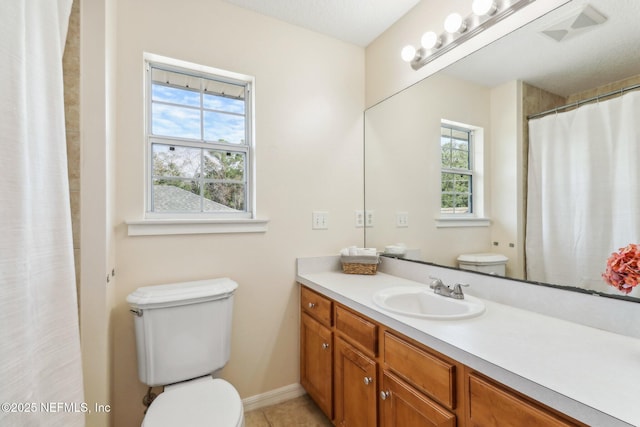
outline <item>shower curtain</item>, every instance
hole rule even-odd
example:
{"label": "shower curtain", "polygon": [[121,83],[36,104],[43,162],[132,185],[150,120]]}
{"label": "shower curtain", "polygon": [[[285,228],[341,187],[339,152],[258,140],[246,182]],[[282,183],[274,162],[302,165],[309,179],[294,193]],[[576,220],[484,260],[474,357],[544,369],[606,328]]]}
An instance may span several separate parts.
{"label": "shower curtain", "polygon": [[[586,105],[568,112],[550,115],[529,121],[530,140],[526,245],[527,278],[531,280],[574,286],[612,294],[626,295],[606,284],[601,276],[606,267],[606,262],[611,253],[631,243],[640,244],[640,92],[634,91],[613,99]],[[636,287],[628,296],[640,296]]]}
{"label": "shower curtain", "polygon": [[62,58],[72,0],[3,0],[0,4],[0,55],[2,62],[0,68],[0,249],[0,426],[84,426],[84,412],[90,409],[83,401],[83,389],[67,172],[63,94]]}

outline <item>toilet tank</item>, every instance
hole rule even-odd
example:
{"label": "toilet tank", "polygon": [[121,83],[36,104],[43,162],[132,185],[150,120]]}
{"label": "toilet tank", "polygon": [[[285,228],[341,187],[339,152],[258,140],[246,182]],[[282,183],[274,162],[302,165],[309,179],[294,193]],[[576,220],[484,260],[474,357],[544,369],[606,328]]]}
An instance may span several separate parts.
{"label": "toilet tank", "polygon": [[472,254],[462,254],[457,259],[459,268],[461,269],[475,271],[500,276],[505,276],[506,270],[506,265],[508,261],[507,257],[503,255],[494,253],[476,253]]}
{"label": "toilet tank", "polygon": [[139,380],[149,386],[166,385],[210,374],[224,366],[229,361],[233,299],[234,293],[238,286],[236,282],[228,278],[222,278],[189,282],[141,287],[128,296],[127,300],[134,315]]}

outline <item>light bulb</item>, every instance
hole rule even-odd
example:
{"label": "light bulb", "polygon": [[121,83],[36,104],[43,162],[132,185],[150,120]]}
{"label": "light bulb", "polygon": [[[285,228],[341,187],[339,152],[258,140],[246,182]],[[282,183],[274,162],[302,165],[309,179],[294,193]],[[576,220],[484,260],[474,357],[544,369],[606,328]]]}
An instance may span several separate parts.
{"label": "light bulb", "polygon": [[401,54],[402,59],[406,62],[411,62],[414,58],[416,54],[416,48],[410,45],[407,45],[402,49]]}
{"label": "light bulb", "polygon": [[440,39],[436,33],[431,31],[424,33],[421,39],[421,45],[426,49],[439,48],[442,43]]}
{"label": "light bulb", "polygon": [[447,32],[452,34],[458,32],[463,33],[466,29],[466,25],[461,15],[457,13],[453,13],[446,17],[444,24],[444,27]]}
{"label": "light bulb", "polygon": [[478,16],[492,15],[496,12],[497,8],[496,4],[494,0],[474,0],[472,4],[472,12]]}

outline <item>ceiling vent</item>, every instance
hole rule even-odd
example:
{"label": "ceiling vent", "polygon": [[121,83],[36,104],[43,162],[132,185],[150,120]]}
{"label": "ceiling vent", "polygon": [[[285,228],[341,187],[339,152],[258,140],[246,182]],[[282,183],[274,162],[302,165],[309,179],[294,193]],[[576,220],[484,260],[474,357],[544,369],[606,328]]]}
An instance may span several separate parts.
{"label": "ceiling vent", "polygon": [[558,42],[567,40],[588,31],[605,22],[608,18],[591,6],[588,5],[576,14],[574,14],[541,32],[543,34]]}

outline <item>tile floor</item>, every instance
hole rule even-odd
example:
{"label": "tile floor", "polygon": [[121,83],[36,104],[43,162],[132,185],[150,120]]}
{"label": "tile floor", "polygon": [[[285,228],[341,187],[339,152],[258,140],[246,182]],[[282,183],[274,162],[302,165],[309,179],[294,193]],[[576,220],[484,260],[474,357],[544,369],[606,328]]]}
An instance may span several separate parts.
{"label": "tile floor", "polygon": [[333,426],[331,422],[322,412],[311,399],[308,394],[279,404],[258,409],[245,413],[245,427],[316,427]]}

